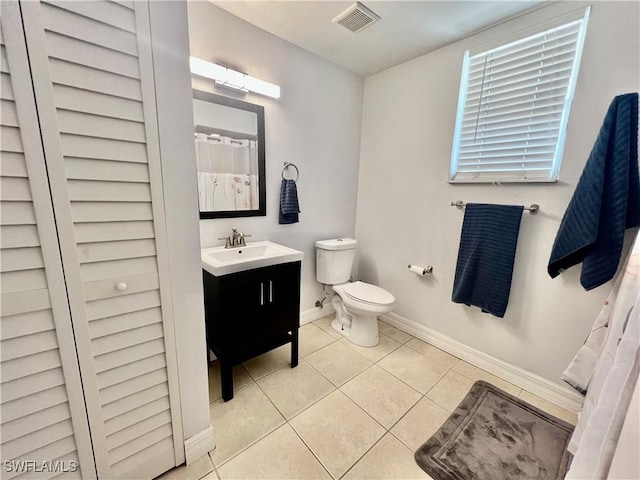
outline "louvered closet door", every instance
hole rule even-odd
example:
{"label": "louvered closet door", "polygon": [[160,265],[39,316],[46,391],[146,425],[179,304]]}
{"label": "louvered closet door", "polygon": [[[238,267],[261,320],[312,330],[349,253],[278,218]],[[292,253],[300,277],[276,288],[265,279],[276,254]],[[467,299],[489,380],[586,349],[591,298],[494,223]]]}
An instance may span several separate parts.
{"label": "louvered closet door", "polygon": [[80,1],[42,2],[24,1],[22,7],[27,42],[61,247],[61,250],[99,478],[151,478],[185,460],[179,399],[166,239],[147,3],[141,2]]}
{"label": "louvered closet door", "polygon": [[[13,2],[1,2],[0,7],[1,104],[0,109],[0,252],[1,288],[0,311],[0,436],[1,478],[51,478],[79,464],[79,469],[63,474],[69,478],[95,478],[95,471],[69,312],[51,203],[48,187],[18,5]],[[18,465],[20,461],[36,461],[36,465]]]}

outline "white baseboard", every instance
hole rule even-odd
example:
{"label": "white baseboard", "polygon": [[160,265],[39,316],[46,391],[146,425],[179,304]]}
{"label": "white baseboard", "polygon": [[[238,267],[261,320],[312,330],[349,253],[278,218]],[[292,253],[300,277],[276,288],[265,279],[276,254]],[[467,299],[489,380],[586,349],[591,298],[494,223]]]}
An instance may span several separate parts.
{"label": "white baseboard", "polygon": [[210,424],[208,428],[192,436],[184,442],[186,463],[188,465],[205,455],[216,447],[213,428]]}
{"label": "white baseboard", "polygon": [[449,337],[394,313],[380,316],[387,323],[469,363],[553,403],[576,414],[582,406],[584,397],[574,391],[552,382],[533,373],[463,344]]}
{"label": "white baseboard", "polygon": [[329,315],[335,313],[335,309],[328,303],[321,308],[317,307],[301,312],[300,317],[300,324],[301,326],[312,322],[321,318]]}

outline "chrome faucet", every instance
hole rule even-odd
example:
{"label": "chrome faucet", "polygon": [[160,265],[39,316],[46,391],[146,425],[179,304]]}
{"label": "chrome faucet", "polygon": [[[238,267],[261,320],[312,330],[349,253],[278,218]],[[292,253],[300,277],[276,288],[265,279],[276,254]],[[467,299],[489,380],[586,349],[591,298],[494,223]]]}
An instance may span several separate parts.
{"label": "chrome faucet", "polygon": [[232,235],[228,237],[219,238],[219,240],[225,240],[225,248],[235,248],[239,247],[246,246],[245,238],[252,235],[246,235],[236,229],[232,229]]}

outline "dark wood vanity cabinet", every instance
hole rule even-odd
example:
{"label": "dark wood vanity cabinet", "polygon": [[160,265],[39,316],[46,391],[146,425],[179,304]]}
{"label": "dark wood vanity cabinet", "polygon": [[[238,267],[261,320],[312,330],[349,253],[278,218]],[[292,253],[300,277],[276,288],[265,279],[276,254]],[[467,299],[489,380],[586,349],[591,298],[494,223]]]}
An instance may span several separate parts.
{"label": "dark wood vanity cabinet", "polygon": [[221,372],[222,398],[227,401],[233,398],[233,383],[232,370],[233,366],[285,344],[291,343],[291,368],[298,365],[298,340],[300,297],[300,276],[301,262],[298,261],[250,270],[217,277],[203,270],[206,327],[208,347],[214,352],[220,362]]}

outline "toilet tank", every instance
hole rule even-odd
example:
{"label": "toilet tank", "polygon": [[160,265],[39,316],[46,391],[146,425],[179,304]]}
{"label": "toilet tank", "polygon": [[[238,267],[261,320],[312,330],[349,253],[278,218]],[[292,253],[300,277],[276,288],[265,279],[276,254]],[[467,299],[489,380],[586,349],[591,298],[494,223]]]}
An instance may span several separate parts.
{"label": "toilet tank", "polygon": [[340,238],[335,239],[316,241],[316,259],[317,281],[323,284],[332,285],[336,285],[348,282],[350,278],[356,249],[357,241],[349,238]]}

